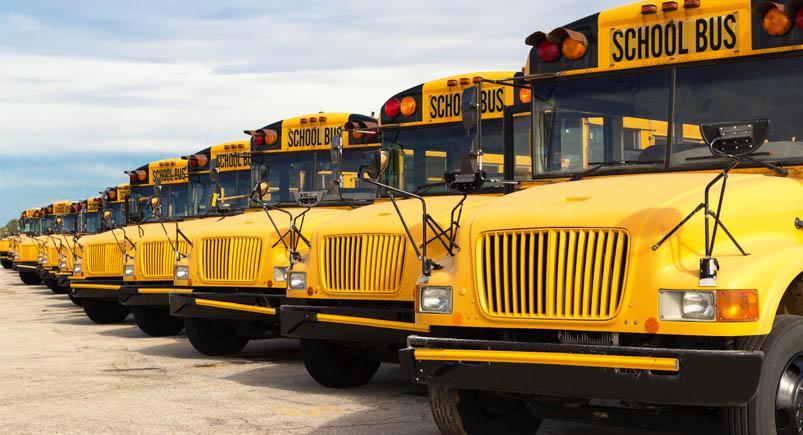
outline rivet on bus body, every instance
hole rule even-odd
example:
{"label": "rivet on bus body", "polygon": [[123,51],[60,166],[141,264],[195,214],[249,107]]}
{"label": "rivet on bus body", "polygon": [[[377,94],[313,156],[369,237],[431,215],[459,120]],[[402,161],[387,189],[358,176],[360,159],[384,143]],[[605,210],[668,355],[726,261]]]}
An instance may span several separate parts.
{"label": "rivet on bus body", "polygon": [[465,288],[461,288],[460,290],[460,294],[461,296],[465,296],[467,292]]}

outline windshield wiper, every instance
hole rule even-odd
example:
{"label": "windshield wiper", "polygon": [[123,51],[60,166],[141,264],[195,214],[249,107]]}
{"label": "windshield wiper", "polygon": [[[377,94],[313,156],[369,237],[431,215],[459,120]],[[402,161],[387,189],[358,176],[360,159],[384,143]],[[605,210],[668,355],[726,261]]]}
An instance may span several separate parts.
{"label": "windshield wiper", "polygon": [[412,192],[415,194],[420,194],[425,192],[433,188],[440,187],[445,187],[446,183],[442,181],[441,182],[429,183],[423,184],[416,187],[416,189]]}
{"label": "windshield wiper", "polygon": [[645,165],[664,164],[664,160],[648,161],[643,161],[624,160],[620,161],[599,162],[590,163],[591,167],[582,172],[577,174],[570,178],[570,181],[577,181],[598,171],[599,169],[607,167],[637,165]]}

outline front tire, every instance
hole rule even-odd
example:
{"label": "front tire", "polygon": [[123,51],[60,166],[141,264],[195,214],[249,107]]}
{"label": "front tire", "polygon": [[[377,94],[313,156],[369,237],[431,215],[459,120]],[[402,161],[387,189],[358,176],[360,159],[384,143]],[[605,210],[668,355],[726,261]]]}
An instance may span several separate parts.
{"label": "front tire", "polygon": [[802,412],[803,406],[803,318],[798,316],[782,315],[776,317],[771,333],[765,336],[746,337],[738,342],[739,350],[762,350],[765,356],[758,391],[753,400],[745,406],[726,408],[723,413],[724,432],[736,435],[760,435],[772,433],[783,434],[797,434],[803,432]]}
{"label": "front tire", "polygon": [[12,269],[13,265],[13,262],[9,260],[7,260],[3,259],[5,260],[0,260],[0,263],[4,269],[8,269],[6,270]]}
{"label": "front tire", "polygon": [[434,419],[441,433],[447,435],[481,434],[488,433],[523,434],[536,434],[543,420],[534,416],[529,412],[523,402],[492,393],[470,390],[462,390],[435,385],[429,385],[429,392],[430,405]]}
{"label": "front tire", "polygon": [[144,306],[134,306],[132,309],[136,322],[140,330],[146,334],[153,337],[162,337],[175,335],[181,332],[184,328],[184,323],[183,319],[171,316],[167,308]]}
{"label": "front tire", "polygon": [[119,323],[126,319],[130,312],[128,307],[120,305],[117,300],[109,300],[93,298],[82,298],[82,306],[88,318],[97,324],[114,324]]}
{"label": "front tire", "polygon": [[27,285],[39,285],[42,281],[41,277],[37,273],[23,272],[19,272],[19,275],[22,282]]}
{"label": "front tire", "polygon": [[45,279],[44,282],[47,287],[53,292],[51,293],[57,294],[61,293],[61,291],[56,280],[50,279]]}
{"label": "front tire", "polygon": [[82,299],[69,294],[68,296],[70,300],[71,300],[73,304],[79,307],[81,307],[83,306]]}
{"label": "front tire", "polygon": [[348,388],[360,386],[370,381],[379,368],[380,363],[369,359],[361,349],[342,345],[326,341],[319,340],[301,339],[301,351],[305,367],[310,375],[321,385],[331,388]]}
{"label": "front tire", "polygon": [[210,356],[223,356],[235,354],[239,352],[245,347],[249,340],[248,338],[238,334],[232,322],[228,321],[212,319],[192,318],[187,318],[185,321],[185,326],[188,339],[196,350],[201,353]]}

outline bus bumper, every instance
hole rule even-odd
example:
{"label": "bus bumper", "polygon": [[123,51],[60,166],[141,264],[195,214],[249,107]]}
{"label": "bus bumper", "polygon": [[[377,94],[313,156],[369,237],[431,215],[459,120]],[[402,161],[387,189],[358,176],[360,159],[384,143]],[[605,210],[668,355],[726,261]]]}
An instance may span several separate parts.
{"label": "bus bumper", "polygon": [[282,335],[289,338],[312,339],[332,341],[396,345],[404,346],[405,340],[412,334],[429,332],[427,327],[419,327],[414,323],[388,319],[403,317],[387,310],[334,307],[284,305],[281,311],[281,323]]}
{"label": "bus bumper", "polygon": [[37,273],[38,262],[14,262],[13,265],[13,270],[20,272],[27,273]]}
{"label": "bus bumper", "polygon": [[458,388],[544,396],[628,401],[672,405],[711,406],[739,406],[748,403],[757,393],[764,353],[757,351],[674,349],[531,343],[438,338],[411,336],[408,340],[408,347],[400,352],[402,377],[412,382]]}
{"label": "bus bumper", "polygon": [[59,287],[65,288],[68,289],[70,288],[70,279],[71,273],[67,272],[57,272],[59,273],[55,273],[55,278]]}
{"label": "bus bumper", "polygon": [[119,299],[121,294],[121,290],[123,286],[122,280],[87,280],[81,279],[79,280],[71,280],[70,285],[72,295],[77,298],[90,298],[113,299]]}
{"label": "bus bumper", "polygon": [[174,288],[172,282],[142,282],[134,284],[129,283],[121,287],[120,294],[120,301],[121,305],[132,306],[141,306],[168,307],[170,302],[170,293],[191,293],[193,289]]}
{"label": "bus bumper", "polygon": [[170,293],[169,298],[170,313],[174,316],[185,318],[201,318],[208,319],[257,321],[274,325],[278,323],[279,319],[278,297],[259,294],[237,293],[197,293]]}

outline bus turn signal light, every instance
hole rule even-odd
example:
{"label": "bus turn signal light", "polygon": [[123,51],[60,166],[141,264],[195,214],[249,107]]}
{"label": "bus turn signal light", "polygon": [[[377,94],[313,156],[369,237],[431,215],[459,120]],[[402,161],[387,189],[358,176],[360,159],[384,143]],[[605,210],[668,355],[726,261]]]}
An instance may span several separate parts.
{"label": "bus turn signal light", "polygon": [[269,129],[264,131],[264,138],[266,144],[269,145],[274,145],[277,143],[278,139],[278,134],[275,130]]}
{"label": "bus turn signal light", "polygon": [[732,291],[721,291],[717,292],[717,320],[726,322],[731,321],[754,321],[758,319],[759,315],[759,309],[757,292],[754,290],[736,290]]}
{"label": "bus turn signal light", "polygon": [[385,103],[384,109],[385,115],[389,118],[394,118],[398,116],[400,112],[401,108],[401,104],[399,100],[395,98],[392,98]]}
{"label": "bus turn signal light", "polygon": [[562,46],[562,53],[567,59],[574,60],[578,60],[584,57],[587,51],[587,43],[584,35],[578,33],[582,38],[575,39],[572,35],[568,35],[564,40]]}
{"label": "bus turn signal light", "polygon": [[532,100],[532,92],[531,88],[527,87],[523,88],[519,88],[519,97],[521,102],[527,104],[529,104]]}
{"label": "bus turn signal light", "polygon": [[767,1],[757,5],[754,10],[755,14],[761,17],[764,30],[771,36],[779,37],[787,34],[791,29],[793,24],[791,18],[786,12],[785,6],[780,3]]}
{"label": "bus turn signal light", "polygon": [[410,116],[414,114],[416,110],[416,102],[414,98],[410,96],[406,96],[401,100],[400,107],[401,114],[405,116]]}

